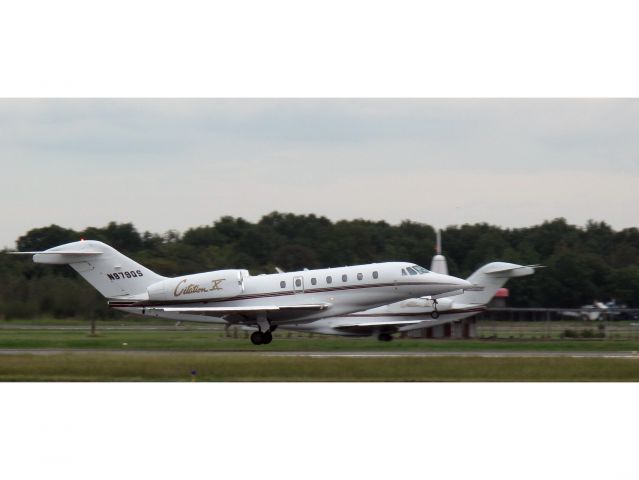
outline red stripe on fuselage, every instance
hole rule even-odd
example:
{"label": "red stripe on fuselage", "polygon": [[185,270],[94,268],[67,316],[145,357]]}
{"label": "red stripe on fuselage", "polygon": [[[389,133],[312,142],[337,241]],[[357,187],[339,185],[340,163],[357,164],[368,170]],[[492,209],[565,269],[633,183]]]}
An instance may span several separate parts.
{"label": "red stripe on fuselage", "polygon": [[[267,298],[292,295],[301,294],[309,294],[324,293],[334,291],[363,289],[370,288],[381,288],[397,286],[397,287],[429,285],[431,283],[421,282],[408,282],[398,283],[393,282],[391,283],[356,285],[349,285],[345,286],[308,289],[301,291],[294,291],[290,290],[275,292],[260,293],[244,295],[233,297],[227,297],[211,299],[170,300],[162,301],[143,301],[126,306],[144,307],[149,306],[172,305],[181,305],[199,303],[205,303],[203,304],[247,300],[261,298]],[[119,305],[108,303],[112,307],[118,307]]]}

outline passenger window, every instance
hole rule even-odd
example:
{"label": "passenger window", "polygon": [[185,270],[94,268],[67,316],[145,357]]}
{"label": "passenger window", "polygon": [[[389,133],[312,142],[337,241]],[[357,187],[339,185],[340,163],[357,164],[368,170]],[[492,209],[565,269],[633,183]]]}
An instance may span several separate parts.
{"label": "passenger window", "polygon": [[347,282],[347,275],[345,274],[343,275],[342,276],[342,280],[343,282]]}
{"label": "passenger window", "polygon": [[430,273],[429,270],[417,265],[413,265],[412,268],[419,273],[422,274]]}
{"label": "passenger window", "polygon": [[316,285],[317,283],[317,282],[316,278],[311,278],[311,283],[312,285]]}
{"label": "passenger window", "polygon": [[332,283],[332,278],[331,276],[327,276],[326,279],[326,283],[328,283],[328,284]]}
{"label": "passenger window", "polygon": [[281,281],[280,283],[280,287],[283,288],[287,287],[286,286],[286,282],[285,281]]}
{"label": "passenger window", "polygon": [[377,279],[378,277],[378,272],[376,271],[374,271],[372,275],[374,279]]}
{"label": "passenger window", "polygon": [[301,287],[302,281],[301,283],[301,279],[296,279],[295,282],[296,287]]}
{"label": "passenger window", "polygon": [[361,281],[363,279],[363,275],[362,273],[358,273],[357,275],[357,279]]}

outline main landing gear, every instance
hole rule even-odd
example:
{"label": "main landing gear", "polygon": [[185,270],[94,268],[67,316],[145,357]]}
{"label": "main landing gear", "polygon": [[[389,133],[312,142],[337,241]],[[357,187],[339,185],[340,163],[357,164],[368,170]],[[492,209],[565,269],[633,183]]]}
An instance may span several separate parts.
{"label": "main landing gear", "polygon": [[251,334],[250,338],[251,342],[255,345],[269,344],[272,340],[272,335],[271,331],[262,332],[260,331],[256,331]]}
{"label": "main landing gear", "polygon": [[251,342],[255,345],[270,344],[273,338],[272,335],[272,331],[274,331],[276,327],[272,327],[266,316],[265,312],[259,312],[257,319],[257,323],[259,330],[252,333],[250,337]]}
{"label": "main landing gear", "polygon": [[387,333],[380,333],[378,336],[378,340],[381,341],[388,342],[392,340],[393,338],[391,334]]}

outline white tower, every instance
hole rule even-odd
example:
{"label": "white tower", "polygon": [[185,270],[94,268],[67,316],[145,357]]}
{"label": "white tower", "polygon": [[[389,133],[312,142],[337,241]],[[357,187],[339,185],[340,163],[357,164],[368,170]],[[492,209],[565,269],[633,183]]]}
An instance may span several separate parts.
{"label": "white tower", "polygon": [[435,273],[443,274],[448,275],[448,269],[446,259],[442,254],[441,241],[441,230],[438,229],[436,232],[436,254],[433,258],[431,264],[430,270]]}

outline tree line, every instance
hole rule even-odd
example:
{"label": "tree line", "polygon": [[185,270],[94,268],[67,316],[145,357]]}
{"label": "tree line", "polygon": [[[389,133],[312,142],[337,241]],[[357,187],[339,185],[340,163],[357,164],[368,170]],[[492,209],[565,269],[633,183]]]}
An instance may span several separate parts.
{"label": "tree line", "polygon": [[[138,231],[133,224],[110,222],[106,227],[91,227],[78,231],[55,225],[32,229],[16,240],[18,250],[42,250],[83,238],[101,240],[160,274],[170,276],[227,268],[247,268],[254,274],[274,272],[276,266],[285,270],[293,270],[388,261],[409,261],[428,267],[434,253],[435,229],[430,225],[408,221],[393,226],[384,221],[352,220],[333,221],[321,216],[272,212],[254,223],[226,215],[210,225],[191,228],[182,233],[172,230],[162,234]],[[548,267],[531,276],[518,279],[509,283],[511,307],[576,307],[598,300],[614,300],[639,307],[639,229],[631,228],[616,231],[606,223],[591,221],[584,226],[570,225],[563,217],[531,227],[510,229],[482,223],[448,227],[443,230],[443,249],[452,275],[466,277],[483,264],[498,260],[524,264],[541,264]],[[34,264],[29,258],[0,254],[0,318],[26,318],[38,316],[105,318],[117,315],[107,308],[104,299],[69,267]]]}

